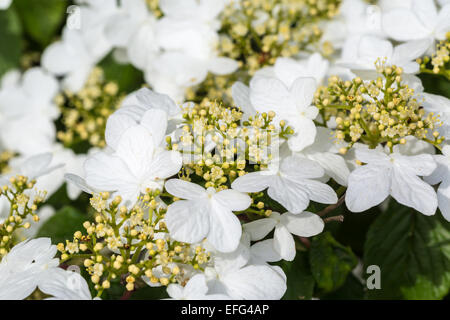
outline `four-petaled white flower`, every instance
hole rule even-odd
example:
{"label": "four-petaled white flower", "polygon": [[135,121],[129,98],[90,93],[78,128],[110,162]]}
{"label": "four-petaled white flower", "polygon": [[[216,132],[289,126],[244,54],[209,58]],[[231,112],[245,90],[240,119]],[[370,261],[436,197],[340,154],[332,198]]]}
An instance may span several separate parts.
{"label": "four-petaled white flower", "polygon": [[267,194],[286,208],[290,212],[296,214],[303,212],[308,207],[310,200],[327,204],[333,204],[337,202],[337,196],[334,190],[328,185],[314,179],[323,177],[325,172],[319,165],[309,159],[293,156],[289,156],[282,161],[280,167],[274,164],[269,166],[269,170],[253,172],[247,174],[235,180],[232,184],[232,188],[244,192],[259,192],[267,188]]}
{"label": "four-petaled white flower", "polygon": [[241,211],[247,209],[251,203],[251,198],[247,195],[235,190],[229,189],[216,192],[214,188],[210,187],[206,190],[202,187],[196,184],[178,179],[173,179],[166,182],[165,187],[169,193],[179,198],[188,200],[180,200],[173,203],[169,206],[165,217],[165,221],[172,237],[176,240],[189,243],[195,243],[207,238],[208,242],[217,250],[223,252],[230,252],[236,249],[239,243],[242,232],[241,224],[233,211]]}
{"label": "four-petaled white flower", "polygon": [[[167,151],[160,147],[165,135],[167,124],[167,115],[163,110],[153,109],[145,113],[140,124],[129,127],[122,134],[113,152],[101,151],[89,157],[86,161],[84,167],[86,175],[86,182],[92,189],[110,191],[120,195],[131,204],[135,203],[140,193],[148,189],[162,189],[164,180],[176,174],[182,166],[182,157],[177,151]],[[116,129],[122,131],[121,127]]]}
{"label": "four-petaled white flower", "polygon": [[413,156],[405,156],[395,152],[389,155],[379,150],[370,150],[356,149],[356,159],[366,164],[354,170],[349,177],[345,201],[349,210],[355,212],[361,212],[379,204],[383,201],[390,195],[401,204],[411,207],[420,212],[426,215],[433,215],[437,208],[437,198],[436,194],[431,186],[422,180],[419,176],[427,176],[433,173],[436,168],[436,164],[432,156],[428,154],[424,154]]}
{"label": "four-petaled white flower", "polygon": [[382,26],[385,33],[390,37],[398,41],[405,41],[423,39],[427,38],[432,39],[444,40],[446,34],[450,28],[450,4],[445,5],[438,11],[434,0],[411,0],[404,6],[393,8],[382,14]]}
{"label": "four-petaled white flower", "polygon": [[60,268],[55,268],[50,272],[46,272],[42,278],[38,287],[43,293],[50,296],[50,297],[45,300],[93,300],[86,280],[76,271],[65,270]]}
{"label": "four-petaled white flower", "polygon": [[310,237],[318,234],[322,232],[324,227],[324,222],[318,215],[309,212],[305,212],[298,214],[293,214],[289,212],[280,215],[279,213],[273,212],[269,218],[265,218],[248,223],[243,226],[244,230],[250,234],[252,241],[258,241],[262,239],[275,228],[273,242],[274,250],[280,254],[281,258],[288,261],[292,261],[295,257],[296,253],[295,245],[295,241],[292,234],[304,237]]}
{"label": "four-petaled white flower", "polygon": [[209,292],[212,294],[225,294],[229,296],[233,299],[254,300],[274,300],[281,299],[286,290],[286,277],[282,270],[272,268],[271,266],[260,264],[249,264],[250,256],[250,250],[245,246],[241,244],[235,252],[224,254],[217,254],[214,259],[214,267],[206,267],[205,274],[208,281]]}
{"label": "four-petaled white flower", "polygon": [[3,258],[0,264],[0,300],[19,300],[28,297],[36,288],[40,283],[47,272],[53,272],[53,269],[57,268],[59,264],[59,259],[55,258],[57,250],[55,246],[51,244],[50,238],[39,238],[21,242],[12,248],[10,252]]}

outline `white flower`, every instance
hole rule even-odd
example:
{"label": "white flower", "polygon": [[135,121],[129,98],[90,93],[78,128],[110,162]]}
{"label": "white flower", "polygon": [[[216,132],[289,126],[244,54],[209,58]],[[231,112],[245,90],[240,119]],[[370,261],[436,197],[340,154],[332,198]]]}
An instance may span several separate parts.
{"label": "white flower", "polygon": [[301,213],[308,207],[310,200],[327,204],[332,204],[337,202],[337,195],[331,187],[323,183],[312,179],[321,178],[324,174],[324,170],[317,164],[310,160],[294,156],[290,156],[283,160],[280,167],[270,165],[269,170],[249,173],[235,180],[232,184],[232,188],[244,192],[259,192],[267,188],[267,194],[282,205],[289,211],[295,214]]}
{"label": "white flower", "polygon": [[29,155],[44,151],[52,146],[55,138],[55,127],[52,121],[59,116],[59,111],[53,100],[58,90],[58,82],[54,77],[48,74],[40,68],[31,68],[22,75],[18,72],[14,71],[9,72],[3,77],[0,92],[0,125],[2,129],[0,133],[0,139],[5,148],[9,150],[16,151],[23,155]]}
{"label": "white flower", "polygon": [[437,163],[437,169],[429,176],[423,178],[432,185],[440,183],[440,184],[437,190],[437,196],[439,208],[442,214],[446,220],[450,221],[450,145],[443,146],[442,155],[435,155],[434,158]]}
{"label": "white flower", "polygon": [[40,281],[38,288],[45,294],[51,296],[50,298],[46,298],[46,300],[93,300],[86,281],[78,272],[66,270],[59,268],[55,268],[50,272],[46,272]]}
{"label": "white flower", "polygon": [[0,300],[17,300],[26,298],[34,291],[44,275],[49,269],[53,269],[57,267],[60,260],[54,257],[57,251],[56,246],[52,245],[49,238],[39,238],[22,242],[13,247],[9,253],[3,258],[0,264]]}
{"label": "white flower", "polygon": [[450,6],[446,5],[441,8],[439,13],[434,0],[413,0],[408,2],[408,8],[403,7],[395,8],[382,14],[382,25],[383,29],[388,36],[398,41],[405,41],[423,39],[425,38],[432,39],[444,40],[446,32],[450,31]]}
{"label": "white flower", "polygon": [[157,22],[156,29],[157,43],[161,46],[162,54],[153,61],[145,71],[145,78],[156,91],[167,94],[178,102],[182,100],[186,89],[203,81],[209,72],[220,75],[230,74],[238,68],[238,63],[232,59],[224,57],[218,57],[216,48],[219,41],[217,30],[220,25],[216,18],[223,8],[226,1],[221,0],[197,1],[188,0],[182,2],[170,0],[161,2],[160,6],[165,15]]}
{"label": "white flower", "polygon": [[379,150],[370,150],[356,149],[356,158],[360,161],[367,164],[360,167],[355,170],[350,174],[348,182],[348,188],[346,194],[346,204],[350,211],[355,212],[361,212],[379,204],[390,195],[401,204],[411,207],[420,212],[426,215],[433,215],[437,207],[437,197],[432,187],[419,178],[419,176],[428,176],[435,170],[436,164],[431,155],[427,154],[412,156],[405,156],[395,152],[389,155]]}
{"label": "white flower", "polygon": [[250,100],[255,109],[260,112],[266,112],[273,111],[277,114],[274,120],[276,124],[281,120],[285,120],[287,124],[294,129],[295,134],[288,139],[288,145],[292,151],[299,151],[313,143],[316,135],[316,127],[313,121],[316,117],[318,113],[318,109],[311,105],[316,88],[316,81],[312,78],[298,78],[288,87],[280,79],[259,76],[253,78],[250,83]]}
{"label": "white flower", "polygon": [[286,290],[286,278],[280,269],[276,270],[269,266],[260,264],[254,265],[249,265],[250,253],[247,247],[240,245],[236,252],[225,254],[219,254],[214,257],[214,267],[206,267],[205,272],[208,282],[209,292],[213,294],[225,294],[229,296],[233,299],[243,300],[274,300],[281,299]]}
{"label": "white flower", "polygon": [[295,241],[292,234],[304,237],[310,237],[318,234],[322,232],[324,227],[324,222],[318,215],[309,212],[305,212],[298,214],[293,214],[289,212],[280,215],[279,213],[273,212],[269,218],[265,218],[248,223],[243,226],[245,231],[249,233],[252,241],[257,241],[262,239],[275,228],[273,243],[275,251],[280,254],[281,258],[288,261],[292,261],[295,257],[296,253],[295,245]]}
{"label": "white flower", "polygon": [[385,60],[387,65],[394,65],[402,68],[405,73],[419,73],[419,65],[415,60],[422,56],[429,48],[432,42],[428,39],[424,39],[412,41],[398,45],[394,47],[390,41],[372,36],[364,36],[359,38],[353,39],[356,41],[347,41],[341,59],[341,64],[349,68],[359,70],[375,70],[375,63],[378,59]]}
{"label": "white flower", "polygon": [[[108,145],[114,149],[116,148],[119,139],[125,130],[134,125],[140,124],[146,112],[153,109],[163,110],[167,115],[168,122],[167,127],[166,134],[168,134],[175,130],[176,126],[182,121],[181,110],[169,96],[157,93],[147,88],[143,88],[127,96],[122,103],[120,108],[109,117],[107,121],[105,139]],[[166,121],[163,117],[160,121]],[[162,113],[157,113],[158,115]]]}
{"label": "white flower", "polygon": [[12,0],[0,0],[0,10],[4,10],[8,9],[12,2]]}
{"label": "white flower", "polygon": [[182,161],[181,155],[174,151],[167,151],[160,147],[164,139],[167,123],[167,114],[163,111],[155,109],[146,112],[140,124],[131,126],[123,132],[113,152],[103,151],[88,157],[84,165],[86,179],[86,183],[94,189],[114,192],[121,195],[125,201],[135,202],[139,194],[147,189],[162,189],[164,179],[176,174],[181,167]]}
{"label": "white flower", "polygon": [[277,58],[273,67],[266,67],[256,72],[254,76],[268,76],[275,77],[283,82],[288,87],[292,86],[295,80],[299,78],[313,77],[318,85],[322,83],[327,74],[329,66],[329,61],[325,59],[318,53],[314,53],[305,59],[297,60],[290,58],[285,58],[283,57]]}
{"label": "white flower", "polygon": [[156,19],[148,9],[144,0],[129,0],[127,1],[122,1],[118,10],[113,14],[108,17],[104,31],[107,38],[114,46],[126,49],[127,56],[133,65],[142,70],[148,66],[159,51],[159,46],[156,39],[155,29],[156,25]]}
{"label": "white flower", "polygon": [[173,179],[166,182],[165,187],[168,192],[177,197],[185,200],[176,201],[169,206],[165,218],[166,223],[171,236],[176,240],[191,243],[199,242],[205,238],[219,251],[224,252],[230,252],[236,249],[241,238],[242,230],[239,220],[232,211],[241,211],[247,209],[251,203],[251,198],[247,195],[235,190],[228,189],[217,192],[211,187],[205,190],[204,188],[196,184],[177,179]]}
{"label": "white flower", "polygon": [[181,300],[226,300],[230,299],[227,295],[221,294],[212,294],[208,295],[208,287],[206,283],[205,275],[201,274],[196,274],[188,281],[184,287],[178,284],[171,284],[167,287],[167,291],[169,295],[172,299]]}
{"label": "white flower", "polygon": [[299,152],[293,153],[297,156],[304,157],[316,162],[318,164],[324,169],[326,175],[332,178],[341,185],[346,186],[350,172],[343,157],[339,153],[339,149],[342,144],[334,143],[332,135],[332,130],[324,127],[317,127],[317,133],[315,141],[312,145]]}

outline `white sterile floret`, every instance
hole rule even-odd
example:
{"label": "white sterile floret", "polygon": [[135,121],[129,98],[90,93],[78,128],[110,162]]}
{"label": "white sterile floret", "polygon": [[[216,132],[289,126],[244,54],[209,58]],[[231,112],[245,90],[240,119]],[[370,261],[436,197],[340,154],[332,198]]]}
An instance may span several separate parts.
{"label": "white sterile floret", "polygon": [[366,164],[359,167],[350,174],[348,182],[348,188],[346,194],[346,204],[350,211],[355,212],[361,212],[379,204],[390,195],[401,204],[411,207],[426,215],[433,215],[437,208],[437,197],[435,192],[432,187],[421,179],[420,176],[429,176],[436,168],[436,163],[431,155],[427,154],[412,156],[406,156],[395,152],[389,155],[379,150],[370,150],[356,149],[356,159]]}
{"label": "white sterile floret", "polygon": [[32,68],[22,74],[16,71],[9,72],[2,78],[0,90],[0,125],[2,129],[0,133],[0,143],[9,150],[18,152],[23,155],[30,155],[48,150],[54,142],[55,136],[55,126],[53,122],[59,115],[59,111],[53,100],[59,88],[59,84],[55,78],[40,68]]}
{"label": "white sterile floret", "polygon": [[274,300],[281,299],[286,290],[286,277],[281,269],[275,269],[270,266],[261,264],[249,264],[250,252],[248,248],[241,244],[237,250],[232,253],[224,254],[217,254],[214,258],[214,266],[205,268],[205,274],[208,281],[209,293],[214,294],[225,294],[229,296],[233,299],[244,300]]}
{"label": "white sterile floret", "polygon": [[439,208],[442,214],[446,220],[450,221],[450,145],[445,145],[442,150],[442,155],[435,155],[434,158],[437,163],[437,167],[435,171],[429,176],[424,178],[427,182],[433,185],[440,183],[440,184],[437,190],[437,196]]}
{"label": "white sterile floret", "polygon": [[39,288],[43,293],[50,296],[50,297],[45,300],[93,300],[86,280],[76,271],[65,270],[60,268],[55,268],[54,270],[45,273],[40,281]]}
{"label": "white sterile floret", "polygon": [[332,130],[324,127],[317,127],[317,133],[315,141],[312,145],[298,152],[292,153],[297,156],[307,158],[317,163],[324,169],[326,176],[330,177],[341,185],[346,186],[350,172],[344,159],[339,153],[339,148],[344,147],[344,143],[333,141]]}
{"label": "white sterile floret", "polygon": [[167,288],[167,292],[171,299],[180,300],[228,300],[231,298],[224,294],[208,294],[208,288],[204,274],[197,274],[190,278],[184,287],[178,284],[170,284]]}
{"label": "white sterile floret", "polygon": [[147,111],[155,109],[164,111],[167,115],[167,120],[163,118],[154,120],[158,121],[168,121],[166,133],[168,134],[175,130],[176,125],[180,123],[182,118],[181,113],[181,108],[167,95],[157,93],[147,88],[143,88],[127,96],[122,103],[120,108],[109,117],[107,121],[105,139],[107,144],[114,149],[117,145],[118,141],[125,130],[134,125],[139,124],[143,121],[148,121],[149,114],[152,117],[164,117],[163,113],[149,113],[146,117],[145,115]]}
{"label": "white sterile floret", "polygon": [[0,264],[0,300],[14,300],[23,299],[29,296],[35,289],[47,272],[51,269],[58,267],[60,259],[54,258],[57,251],[55,246],[51,244],[50,238],[39,238],[22,242],[13,247],[9,253],[3,258]]}
{"label": "white sterile floret", "polygon": [[291,150],[296,151],[302,150],[305,147],[311,145],[314,141],[316,133],[316,127],[313,120],[318,116],[318,109],[311,105],[316,88],[316,80],[312,78],[298,78],[289,86],[279,79],[262,76],[257,76],[252,79],[250,83],[250,101],[256,111],[263,112],[267,112],[274,111],[276,115],[273,122],[277,123],[281,120],[285,120],[287,124],[294,129],[295,134],[288,139],[288,144]]}
{"label": "white sterile floret", "polygon": [[382,19],[382,26],[385,33],[394,40],[401,41],[405,41],[423,39],[427,38],[432,39],[444,40],[446,32],[450,31],[450,7],[448,4],[443,6],[439,11],[434,0],[411,0],[404,6],[392,8],[383,12]]}
{"label": "white sterile floret", "polygon": [[180,200],[169,205],[165,218],[168,229],[172,238],[179,241],[190,243],[196,243],[206,238],[213,245],[215,249],[221,252],[230,252],[235,250],[239,243],[242,232],[242,228],[240,223],[233,211],[241,211],[247,209],[251,203],[251,198],[247,195],[235,190],[229,189],[216,192],[214,188],[210,187],[206,189],[196,184],[177,179],[173,179],[166,182],[165,187],[169,193],[179,198],[188,200]]}
{"label": "white sterile floret", "polygon": [[113,192],[119,195],[124,199],[134,203],[141,192],[145,192],[146,188],[155,189],[162,189],[164,180],[176,174],[182,166],[182,157],[177,151],[166,151],[161,146],[164,139],[167,125],[167,115],[164,111],[155,109],[147,111],[139,125],[134,125],[126,129],[121,136],[113,152],[102,151],[88,157],[84,166],[87,185],[94,189]]}
{"label": "white sterile floret", "polygon": [[364,36],[359,38],[355,38],[354,41],[347,41],[343,51],[340,64],[346,67],[356,70],[371,70],[375,72],[376,68],[375,63],[376,59],[381,59],[385,60],[386,65],[394,65],[402,68],[404,73],[413,74],[419,72],[419,65],[415,60],[422,56],[430,47],[432,43],[430,39],[423,39],[411,41],[398,45],[394,47],[390,41],[372,36]]}
{"label": "white sterile floret", "polygon": [[269,166],[269,170],[248,173],[232,182],[232,188],[244,192],[259,192],[267,188],[268,195],[282,205],[289,211],[295,214],[301,213],[308,207],[310,200],[321,203],[329,204],[333,204],[337,202],[337,196],[334,190],[328,185],[313,179],[322,178],[325,172],[319,165],[309,159],[293,156],[289,156],[282,161],[280,166],[275,165]]}
{"label": "white sterile floret", "polygon": [[288,261],[292,261],[295,257],[296,253],[295,245],[295,241],[292,234],[304,237],[310,237],[318,234],[322,232],[324,227],[324,222],[318,215],[309,212],[305,212],[298,214],[293,214],[289,212],[280,215],[279,213],[273,212],[270,217],[251,222],[244,225],[244,230],[250,234],[252,241],[257,241],[262,239],[270,232],[275,229],[273,241],[273,245],[276,252],[280,254],[281,258]]}

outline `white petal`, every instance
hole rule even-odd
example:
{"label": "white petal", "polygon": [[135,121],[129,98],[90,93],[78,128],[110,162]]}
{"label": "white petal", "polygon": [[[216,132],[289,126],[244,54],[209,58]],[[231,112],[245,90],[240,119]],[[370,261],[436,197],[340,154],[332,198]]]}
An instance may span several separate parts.
{"label": "white petal", "polygon": [[232,252],[238,247],[242,232],[242,228],[239,219],[233,214],[231,210],[215,201],[212,201],[210,212],[210,230],[207,239],[219,252]]}
{"label": "white petal", "polygon": [[289,90],[295,100],[298,107],[299,108],[303,109],[311,105],[314,95],[317,86],[314,78],[297,78],[293,83]]}
{"label": "white petal", "polygon": [[304,212],[299,214],[294,214],[287,212],[281,216],[282,223],[286,226],[290,233],[300,236],[305,237],[310,237],[318,234],[322,232],[324,228],[324,221],[317,215],[313,213],[308,212]]}
{"label": "white petal", "polygon": [[165,187],[168,192],[173,195],[179,198],[184,199],[196,199],[201,198],[206,196],[206,192],[204,188],[196,184],[179,179],[171,179],[165,183]]}
{"label": "white petal", "polygon": [[411,11],[403,9],[396,9],[385,13],[382,17],[382,24],[384,32],[389,36],[394,39],[398,41],[406,41],[426,38],[430,35],[431,31],[423,25],[421,21]]}
{"label": "white petal", "polygon": [[186,298],[204,295],[206,295],[208,288],[206,284],[206,280],[204,275],[202,274],[196,274],[191,278],[185,286],[184,289],[184,294]]}
{"label": "white petal", "polygon": [[415,175],[413,172],[403,168],[401,169],[394,169],[392,173],[392,179],[391,194],[393,198],[402,204],[413,208],[418,211],[426,215],[434,215],[438,205],[437,196],[433,188]]}
{"label": "white petal", "polygon": [[250,205],[252,201],[250,197],[246,194],[232,189],[228,189],[219,192],[214,195],[214,200],[218,201],[221,205],[228,208],[233,211],[241,211],[247,209]]}
{"label": "white petal", "polygon": [[234,181],[231,185],[233,189],[243,192],[248,192],[252,193],[261,191],[267,188],[270,184],[272,180],[272,175],[268,174],[268,172],[261,171],[259,172],[255,172],[246,174],[240,177]]}
{"label": "white petal", "polygon": [[[244,224],[243,227],[245,231],[245,232],[249,233],[252,241],[257,241],[262,239],[273,230],[273,229],[277,223],[278,222],[274,219],[270,218],[265,218],[257,220]],[[278,214],[274,212],[273,214]]]}
{"label": "white petal", "polygon": [[265,263],[268,262],[275,262],[280,260],[283,258],[275,251],[274,246],[274,239],[266,239],[268,240],[259,241],[252,245],[251,248],[252,261],[256,263],[261,262]]}
{"label": "white petal", "polygon": [[296,253],[295,245],[295,241],[293,237],[289,231],[286,226],[280,224],[275,228],[274,237],[274,247],[276,251],[280,254],[281,258],[287,261],[291,261],[294,260]]}
{"label": "white petal", "polygon": [[178,173],[181,168],[182,164],[182,158],[179,152],[175,151],[163,151],[157,154],[156,154],[150,165],[150,170],[145,174],[145,179],[154,180],[156,181],[165,179],[170,177]]}
{"label": "white petal", "polygon": [[442,182],[437,191],[437,193],[439,208],[440,209],[443,216],[447,221],[450,221],[450,179],[448,178],[443,182]]}
{"label": "white petal", "polygon": [[155,148],[151,134],[144,126],[136,125],[129,128],[122,134],[117,147],[116,153],[127,165],[129,170],[137,177],[142,177],[149,169],[150,162],[153,157],[154,148]]}
{"label": "white petal", "polygon": [[108,118],[106,126],[105,134],[105,138],[107,145],[116,150],[118,146],[120,138],[127,129],[135,125],[136,125],[136,121],[135,121],[130,117],[126,115],[119,113],[114,113]]}
{"label": "white petal", "polygon": [[348,182],[348,187],[345,200],[348,209],[353,212],[361,212],[379,204],[388,197],[391,184],[390,168],[386,167],[371,165],[365,165],[355,170],[350,174]]}
{"label": "white petal", "polygon": [[195,243],[204,239],[208,233],[210,227],[208,213],[209,208],[206,202],[191,200],[180,200],[169,205],[165,218],[165,222],[172,238],[178,241],[190,243]]}
{"label": "white petal", "polygon": [[295,134],[288,139],[288,143],[289,147],[292,151],[296,152],[300,151],[309,146],[313,144],[315,139],[316,133],[316,127],[313,121],[305,116],[299,116],[293,119],[288,119],[288,124],[292,126],[294,130]]}
{"label": "white petal", "polygon": [[226,75],[234,72],[239,67],[238,62],[234,60],[229,58],[221,57],[217,57],[209,61],[209,70],[213,73],[217,75]]}
{"label": "white petal", "polygon": [[282,276],[268,266],[260,265],[251,265],[229,274],[227,274],[223,281],[227,287],[227,291],[231,297],[235,299],[256,300],[276,300],[281,298],[286,290],[286,283]]}
{"label": "white petal", "polygon": [[155,146],[159,146],[163,143],[166,132],[168,121],[168,114],[164,111],[160,109],[153,109],[145,112],[143,116],[141,121],[141,125],[145,127],[152,135],[153,141]]}
{"label": "white petal", "polygon": [[278,202],[289,211],[293,213],[299,213],[306,209],[309,203],[308,191],[303,185],[291,182],[281,178],[277,177],[273,182],[269,188],[267,192],[270,197]]}

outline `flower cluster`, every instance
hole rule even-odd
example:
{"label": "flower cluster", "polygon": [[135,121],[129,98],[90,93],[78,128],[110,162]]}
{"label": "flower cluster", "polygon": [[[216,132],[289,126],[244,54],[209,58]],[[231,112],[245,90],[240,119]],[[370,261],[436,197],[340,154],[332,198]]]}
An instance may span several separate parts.
{"label": "flower cluster", "polygon": [[[26,25],[26,50],[9,71],[0,66],[0,298],[25,299],[35,292],[56,299],[104,299],[122,292],[125,299],[145,287],[159,287],[172,299],[279,299],[291,295],[292,270],[308,273],[310,297],[321,297],[331,292],[324,282],[333,283],[333,291],[344,287],[354,259],[333,255],[343,232],[360,244],[365,231],[389,214],[388,201],[423,219],[436,214],[429,224],[443,226],[436,239],[445,244],[449,239],[444,231],[450,218],[450,100],[446,89],[449,76],[450,3],[446,0],[365,1],[351,0],[73,0],[67,22],[46,39]],[[364,225],[343,220],[348,213],[380,211]],[[19,15],[18,24],[26,20],[10,1],[0,1],[1,14]],[[327,257],[314,251],[326,252],[343,283],[334,285]],[[425,241],[419,250],[433,256],[438,250]],[[358,246],[357,253],[365,265],[368,252]],[[386,288],[404,288],[386,277]],[[331,230],[336,239],[328,239],[320,234]],[[448,258],[439,251],[436,255],[448,266]],[[0,61],[13,62],[9,56],[5,58],[0,49]],[[47,194],[50,198],[46,207],[39,208]],[[398,230],[387,230],[404,239]],[[313,260],[319,255],[325,266]],[[342,254],[354,255],[346,247]]]}
{"label": "flower cluster", "polygon": [[95,68],[91,73],[84,87],[79,91],[75,93],[66,90],[55,98],[61,111],[62,121],[64,129],[57,132],[57,138],[67,147],[73,146],[83,142],[87,142],[94,147],[105,147],[104,134],[107,119],[119,105],[121,99],[118,95],[118,87],[116,83],[112,82],[105,82],[103,72],[101,68]]}
{"label": "flower cluster", "polygon": [[27,229],[31,226],[29,217],[33,222],[38,222],[39,218],[37,214],[38,207],[45,199],[46,195],[46,191],[30,193],[37,181],[33,180],[29,181],[27,177],[20,175],[10,177],[9,184],[2,185],[0,192],[0,197],[7,200],[9,207],[9,213],[6,217],[1,219],[0,228],[0,260],[9,252],[14,245],[14,233],[21,228]]}
{"label": "flower cluster", "polygon": [[129,209],[121,204],[122,200],[120,196],[110,199],[108,193],[101,193],[91,198],[91,202],[97,213],[93,223],[86,221],[83,225],[86,230],[85,234],[79,231],[75,232],[73,241],[58,244],[57,248],[61,253],[61,263],[77,257],[83,257],[83,262],[100,297],[104,289],[110,289],[111,282],[124,281],[127,291],[133,291],[141,279],[153,286],[162,285],[166,286],[172,283],[183,283],[188,272],[195,269],[201,269],[208,260],[209,256],[201,245],[193,246],[170,239],[164,220],[166,210],[159,199],[159,192],[148,191],[135,206]]}
{"label": "flower cluster", "polygon": [[421,72],[428,73],[438,74],[442,75],[448,79],[450,79],[450,68],[449,64],[450,60],[450,32],[446,34],[446,39],[439,41],[436,47],[436,51],[430,56],[426,56],[422,59],[418,59],[418,63],[420,64]]}
{"label": "flower cluster", "polygon": [[[381,64],[376,68],[379,76],[376,80],[364,81],[359,77],[345,81],[337,77],[330,77],[327,87],[319,88],[315,98],[315,103],[321,110],[324,121],[329,121],[331,117],[335,117],[336,127],[335,138],[349,142],[348,146],[341,151],[343,154],[356,143],[360,141],[374,148],[381,144],[385,144],[391,149],[398,144],[406,144],[406,137],[413,136],[421,140],[429,141],[438,147],[444,140],[436,130],[441,124],[439,117],[432,112],[427,112],[423,108],[419,99],[413,88],[409,87],[402,79],[403,71],[399,66],[385,66]],[[433,141],[428,140],[432,137]]]}

